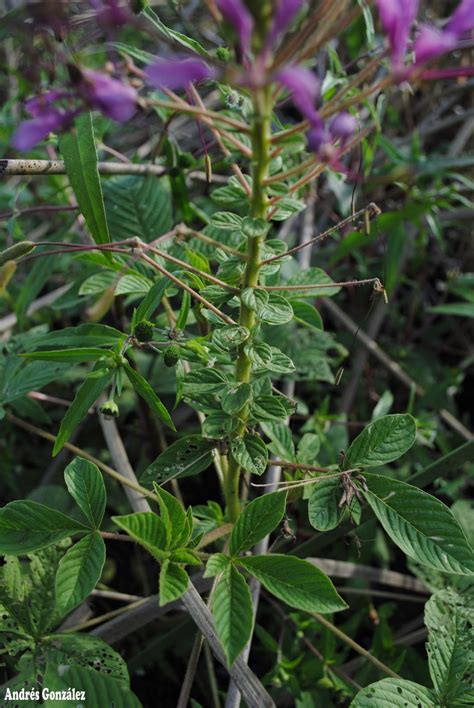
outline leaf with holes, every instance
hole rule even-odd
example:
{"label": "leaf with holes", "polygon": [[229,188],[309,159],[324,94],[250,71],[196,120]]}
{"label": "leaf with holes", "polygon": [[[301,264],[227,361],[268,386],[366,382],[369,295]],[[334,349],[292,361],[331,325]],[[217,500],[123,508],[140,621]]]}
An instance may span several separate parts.
{"label": "leaf with holes", "polygon": [[350,705],[350,708],[390,708],[438,708],[439,705],[433,692],[427,688],[411,681],[401,679],[387,678],[381,680],[366,687],[358,693]]}
{"label": "leaf with holes", "polygon": [[179,439],[167,448],[162,454],[158,456],[144,472],[140,479],[140,484],[151,489],[153,482],[162,485],[171,479],[196,475],[207,469],[212,462],[213,458],[214,441],[206,439],[199,435],[193,435]]}
{"label": "leaf with holes", "polygon": [[472,609],[469,605],[469,599],[449,589],[438,592],[431,596],[425,606],[425,623],[429,631],[429,637],[426,647],[428,655],[430,674],[440,705],[464,705],[472,704],[474,697],[473,687],[469,677],[474,657],[474,635],[472,629]]}
{"label": "leaf with holes", "polygon": [[286,492],[276,492],[263,495],[255,499],[247,505],[240,515],[233,528],[230,541],[230,554],[236,555],[251,548],[257,543],[268,535],[278,526],[282,519],[285,511],[286,497]]}
{"label": "leaf with holes", "polygon": [[90,595],[100,578],[105,560],[106,551],[104,542],[99,533],[95,532],[86,536],[70,548],[64,555],[59,564],[55,584],[56,602],[60,611],[65,614],[75,608]]}
{"label": "leaf with holes", "polygon": [[380,417],[364,429],[351,444],[345,456],[344,463],[344,468],[377,466],[391,462],[399,458],[413,446],[416,436],[416,428],[415,421],[411,415],[405,414],[396,414]]}
{"label": "leaf with holes", "polygon": [[106,504],[106,494],[105,487],[102,475],[97,466],[89,461],[82,458],[75,458],[66,468],[64,474],[65,481],[69,492],[92,525],[94,529],[99,529],[104,515]]}
{"label": "leaf with holes", "polygon": [[361,491],[388,535],[403,552],[423,564],[440,571],[467,575],[474,574],[474,556],[462,529],[450,509],[437,499],[423,491],[406,483],[379,475],[365,474],[367,489]]}
{"label": "leaf with holes", "polygon": [[250,433],[246,433],[243,437],[239,437],[234,439],[231,444],[231,453],[236,462],[246,471],[255,474],[260,475],[265,472],[268,462],[268,451],[266,446],[262,439],[257,435]]}
{"label": "leaf with holes", "polygon": [[226,656],[229,666],[233,663],[243,649],[251,635],[253,624],[253,613],[250,592],[243,575],[230,563],[225,568],[215,588],[212,598],[212,611],[215,621],[217,632]]}
{"label": "leaf with holes", "polygon": [[270,554],[268,555],[239,558],[238,562],[271,593],[290,606],[307,612],[330,613],[346,609],[347,605],[339,595],[328,577],[320,570],[307,561],[295,557],[278,554]]}

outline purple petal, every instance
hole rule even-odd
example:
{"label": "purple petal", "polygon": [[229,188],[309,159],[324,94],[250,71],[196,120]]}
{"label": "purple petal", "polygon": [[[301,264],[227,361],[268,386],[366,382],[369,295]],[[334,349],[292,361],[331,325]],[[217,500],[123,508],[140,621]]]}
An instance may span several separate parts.
{"label": "purple petal", "polygon": [[403,64],[407,48],[410,31],[418,10],[418,0],[376,0],[376,2],[384,30],[387,36],[391,54],[392,63],[396,68]]}
{"label": "purple petal", "polygon": [[344,144],[356,132],[358,125],[356,118],[347,112],[341,112],[332,119],[329,126],[329,132],[334,139],[340,139]]}
{"label": "purple petal", "polygon": [[26,110],[34,117],[38,117],[50,112],[54,102],[72,96],[69,92],[62,90],[50,90],[28,99],[25,103]]}
{"label": "purple petal", "polygon": [[88,70],[82,72],[82,80],[78,88],[79,92],[86,101],[93,107],[99,110],[108,117],[120,122],[124,122],[130,119],[134,114],[136,110],[138,97],[137,92],[130,86],[99,72]]}
{"label": "purple petal", "polygon": [[127,23],[129,19],[129,15],[125,7],[121,6],[118,0],[90,0],[91,4],[96,11],[97,20],[103,27],[116,26],[121,26]]}
{"label": "purple petal", "polygon": [[319,122],[315,122],[306,133],[307,143],[309,150],[318,154],[324,146],[330,144],[331,140],[330,136],[323,123],[322,119],[319,119]]}
{"label": "purple petal", "polygon": [[62,113],[56,110],[51,110],[50,112],[39,117],[22,122],[14,134],[12,141],[13,145],[20,151],[27,151],[34,147],[37,143],[46,138],[52,132],[57,132],[64,128],[71,123],[74,116],[72,112],[66,113]]}
{"label": "purple petal", "polygon": [[226,21],[232,25],[239,38],[240,47],[244,55],[249,53],[252,33],[254,24],[254,19],[243,0],[217,0],[217,6]]}
{"label": "purple petal", "polygon": [[311,70],[300,66],[294,65],[283,68],[275,75],[275,79],[281,83],[292,95],[294,104],[303,115],[306,118],[311,122],[317,123],[319,119],[319,115],[316,109],[315,105],[320,96],[321,85],[319,80]]}
{"label": "purple petal", "polygon": [[445,31],[441,31],[434,27],[429,25],[423,25],[419,34],[414,44],[415,62],[417,65],[425,62],[451,50],[456,46],[457,42],[456,35],[450,32]]}
{"label": "purple petal", "polygon": [[146,68],[145,73],[148,81],[150,85],[158,89],[167,88],[173,90],[185,88],[191,83],[199,83],[214,78],[216,72],[202,60],[193,58],[186,58],[176,57],[171,59],[163,58],[158,58]]}
{"label": "purple petal", "polygon": [[267,45],[271,45],[286,29],[303,4],[303,0],[278,0],[274,12],[274,17],[271,29],[267,41]]}
{"label": "purple petal", "polygon": [[445,29],[447,32],[455,34],[458,37],[474,28],[474,0],[462,0],[454,13]]}

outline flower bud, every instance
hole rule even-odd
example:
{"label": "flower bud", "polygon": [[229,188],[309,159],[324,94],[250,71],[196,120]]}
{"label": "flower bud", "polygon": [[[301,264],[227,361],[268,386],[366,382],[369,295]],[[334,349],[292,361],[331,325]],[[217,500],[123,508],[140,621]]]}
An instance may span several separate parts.
{"label": "flower bud", "polygon": [[119,408],[115,401],[111,399],[102,404],[99,408],[100,413],[103,415],[106,420],[110,420],[119,416]]}

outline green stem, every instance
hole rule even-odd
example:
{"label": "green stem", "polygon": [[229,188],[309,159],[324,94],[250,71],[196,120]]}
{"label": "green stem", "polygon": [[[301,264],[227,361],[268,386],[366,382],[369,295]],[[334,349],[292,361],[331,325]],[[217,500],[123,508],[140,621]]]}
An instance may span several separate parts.
{"label": "green stem", "polygon": [[[271,135],[271,92],[269,87],[256,92],[253,98],[254,113],[251,132],[252,146],[252,190],[249,215],[251,219],[266,219],[268,201],[265,184],[267,178],[270,159]],[[229,520],[234,523],[240,512],[239,485],[241,466],[230,456],[225,485],[225,495]],[[261,263],[261,248],[263,237],[248,237],[247,250],[247,261],[241,290],[258,286]],[[235,371],[238,383],[250,383],[252,364],[245,351],[248,340],[239,346]],[[240,309],[239,325],[247,328],[252,334],[256,324],[255,312],[241,302]],[[249,408],[247,404],[239,413],[240,424],[235,433],[238,437],[244,435],[249,414]]]}

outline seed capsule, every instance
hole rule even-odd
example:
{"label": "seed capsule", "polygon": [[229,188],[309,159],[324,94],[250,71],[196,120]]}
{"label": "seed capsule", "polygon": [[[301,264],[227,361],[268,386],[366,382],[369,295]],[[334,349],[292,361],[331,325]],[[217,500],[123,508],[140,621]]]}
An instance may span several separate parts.
{"label": "seed capsule", "polygon": [[147,320],[143,320],[138,323],[134,329],[133,333],[136,338],[137,339],[142,342],[148,342],[152,340],[154,327],[153,323]]}
{"label": "seed capsule", "polygon": [[180,347],[176,344],[172,344],[165,349],[163,356],[164,362],[166,366],[171,367],[176,365],[180,358]]}
{"label": "seed capsule", "polygon": [[22,241],[11,246],[0,252],[0,266],[4,264],[9,261],[14,261],[21,257],[26,255],[32,251],[36,246],[33,242],[29,241]]}

